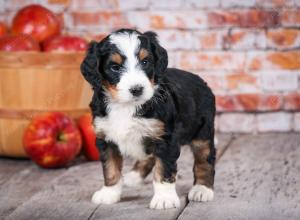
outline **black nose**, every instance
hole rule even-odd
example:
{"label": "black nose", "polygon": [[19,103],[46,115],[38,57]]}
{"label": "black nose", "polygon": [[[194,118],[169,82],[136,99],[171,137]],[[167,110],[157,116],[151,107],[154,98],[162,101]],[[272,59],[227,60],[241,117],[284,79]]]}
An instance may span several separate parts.
{"label": "black nose", "polygon": [[137,97],[141,95],[143,93],[143,89],[145,88],[141,87],[143,86],[137,85],[133,87],[128,90],[130,91],[132,95]]}

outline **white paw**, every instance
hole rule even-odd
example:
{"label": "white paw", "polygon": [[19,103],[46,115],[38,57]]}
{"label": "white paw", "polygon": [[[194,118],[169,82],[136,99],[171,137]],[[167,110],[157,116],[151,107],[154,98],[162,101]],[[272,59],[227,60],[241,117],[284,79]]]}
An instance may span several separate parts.
{"label": "white paw", "polygon": [[121,181],[118,181],[120,182],[113,186],[103,186],[101,189],[101,190],[95,192],[92,197],[92,202],[95,204],[113,204],[119,201],[120,201],[122,184],[121,185]]}
{"label": "white paw", "polygon": [[194,185],[190,190],[188,196],[188,198],[190,201],[205,202],[213,200],[214,194],[213,190],[203,185]]}
{"label": "white paw", "polygon": [[140,174],[136,171],[131,171],[127,173],[124,176],[124,185],[128,186],[129,187],[133,187],[141,185],[143,183],[143,179]]}
{"label": "white paw", "polygon": [[176,208],[180,207],[180,201],[175,189],[175,184],[167,183],[155,183],[154,181],[154,195],[150,203],[150,208],[153,209],[165,209]]}

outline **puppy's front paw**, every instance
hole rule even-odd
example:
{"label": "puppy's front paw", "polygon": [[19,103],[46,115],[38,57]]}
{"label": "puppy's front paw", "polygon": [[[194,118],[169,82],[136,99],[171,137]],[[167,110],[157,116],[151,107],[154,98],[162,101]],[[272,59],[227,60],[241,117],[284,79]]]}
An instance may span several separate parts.
{"label": "puppy's front paw", "polygon": [[113,186],[103,186],[101,189],[101,190],[95,192],[92,197],[92,202],[95,204],[113,204],[119,201],[120,201],[121,193],[121,184],[119,183]]}
{"label": "puppy's front paw", "polygon": [[135,187],[141,185],[143,183],[143,179],[140,174],[136,171],[131,171],[127,173],[124,176],[124,184],[129,187]]}
{"label": "puppy's front paw", "polygon": [[213,190],[203,185],[194,185],[189,192],[188,197],[188,198],[190,201],[205,202],[213,200],[214,194]]}
{"label": "puppy's front paw", "polygon": [[175,184],[165,183],[154,183],[154,189],[155,193],[150,203],[150,208],[153,209],[165,209],[176,208],[180,207],[180,201],[175,189]]}

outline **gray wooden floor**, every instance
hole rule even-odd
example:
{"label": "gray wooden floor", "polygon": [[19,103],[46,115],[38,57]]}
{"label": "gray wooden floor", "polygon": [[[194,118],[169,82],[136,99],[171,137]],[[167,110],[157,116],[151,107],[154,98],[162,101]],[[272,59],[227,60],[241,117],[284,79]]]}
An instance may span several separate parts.
{"label": "gray wooden floor", "polygon": [[[148,207],[152,194],[151,176],[147,178],[145,186],[132,188],[124,188],[124,192],[120,203],[113,205],[95,205],[90,202],[91,194],[102,186],[103,180],[100,164],[96,162],[84,162],[80,161],[65,169],[53,170],[40,169],[31,162],[26,160],[13,160],[0,158],[0,219],[24,220],[47,219],[81,219],[85,220],[106,219],[146,220],[151,219],[181,219],[202,219],[290,219],[300,220],[300,134],[265,134],[261,135],[241,135],[237,136],[223,135],[218,135],[219,142],[218,147],[218,160],[216,168],[215,191],[215,200],[208,203],[201,203],[187,202],[186,197],[187,193],[192,184],[192,157],[188,147],[183,147],[178,167],[179,171],[177,185],[177,190],[181,198],[181,208],[163,211],[151,210]],[[129,170],[131,162],[126,160],[125,170]]]}

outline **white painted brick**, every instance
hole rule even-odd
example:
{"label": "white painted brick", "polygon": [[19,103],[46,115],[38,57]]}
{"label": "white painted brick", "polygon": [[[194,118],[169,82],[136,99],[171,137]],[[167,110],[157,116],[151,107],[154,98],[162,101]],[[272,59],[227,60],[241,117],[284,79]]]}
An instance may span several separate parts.
{"label": "white painted brick", "polygon": [[149,0],[129,0],[123,1],[125,0],[120,0],[119,3],[119,7],[121,10],[125,10],[140,9],[147,9],[145,8],[149,7],[149,3],[150,4]]}
{"label": "white painted brick", "polygon": [[254,132],[255,130],[255,120],[254,114],[240,113],[224,113],[220,115],[219,120],[219,131],[224,132],[232,132],[245,133]]}
{"label": "white painted brick", "polygon": [[[184,1],[180,0],[171,0],[173,1],[167,0],[151,0],[150,4],[150,8],[153,9],[176,9],[181,7],[182,6],[182,2]],[[144,0],[139,0],[142,1]]]}
{"label": "white painted brick", "polygon": [[195,8],[215,8],[220,6],[220,0],[187,0],[183,2],[186,7]]}
{"label": "white painted brick", "polygon": [[189,31],[185,31],[165,30],[159,30],[155,32],[158,34],[159,40],[159,41],[163,47],[164,47],[168,50],[188,49],[192,49],[193,47],[193,42],[192,33]]}
{"label": "white painted brick", "polygon": [[298,87],[298,78],[297,71],[266,71],[261,73],[261,81],[262,89],[266,90],[267,91],[287,91],[296,90]]}
{"label": "white painted brick", "polygon": [[294,131],[300,132],[300,112],[296,113],[294,115],[293,123],[293,127]]}
{"label": "white painted brick", "polygon": [[146,31],[150,30],[150,17],[149,12],[137,11],[132,11],[128,12],[126,16],[127,16],[128,22],[134,27],[143,32]]}
{"label": "white painted brick", "polygon": [[275,131],[282,132],[291,131],[292,127],[292,115],[291,113],[281,112],[277,112],[273,113],[262,113],[258,115],[257,116],[257,128],[259,132],[270,132]]}
{"label": "white painted brick", "polygon": [[236,7],[254,7],[256,4],[256,0],[221,0],[221,7],[227,8]]}

